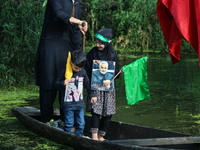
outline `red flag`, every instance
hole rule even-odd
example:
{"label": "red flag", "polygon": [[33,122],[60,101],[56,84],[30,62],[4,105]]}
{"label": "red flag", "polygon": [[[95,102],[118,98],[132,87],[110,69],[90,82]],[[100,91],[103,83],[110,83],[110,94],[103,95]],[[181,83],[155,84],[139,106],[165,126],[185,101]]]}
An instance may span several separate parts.
{"label": "red flag", "polygon": [[176,63],[181,60],[180,59],[181,45],[181,40],[184,38],[191,44],[199,56],[199,66],[200,64],[200,0],[158,0],[157,7],[157,15],[159,19],[162,30],[169,49],[169,54],[171,55],[172,63]]}

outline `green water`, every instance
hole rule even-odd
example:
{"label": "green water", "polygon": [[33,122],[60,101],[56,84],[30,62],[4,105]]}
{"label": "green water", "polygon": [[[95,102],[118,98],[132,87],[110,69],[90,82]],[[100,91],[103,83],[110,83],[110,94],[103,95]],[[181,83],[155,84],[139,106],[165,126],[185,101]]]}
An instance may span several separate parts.
{"label": "green water", "polygon": [[[116,80],[115,84],[117,91],[117,114],[113,116],[113,120],[125,122],[145,126],[179,132],[197,135],[200,135],[199,127],[200,121],[198,121],[200,118],[200,77],[200,69],[198,65],[198,57],[196,56],[193,58],[186,58],[189,56],[182,56],[181,61],[176,64],[172,64],[170,58],[166,56],[155,55],[151,56],[148,56],[148,61],[147,65],[148,71],[148,82],[150,93],[150,100],[146,100],[140,101],[134,105],[128,106],[125,96],[124,83],[122,74],[118,80]],[[120,65],[122,66],[128,64],[133,61],[143,56],[126,60],[120,60]]]}
{"label": "green water", "polygon": [[[148,84],[150,92],[150,99],[140,101],[134,105],[127,105],[127,102],[125,92],[124,77],[122,73],[119,78],[115,80],[117,107],[117,113],[113,116],[112,120],[124,122],[134,124],[161,129],[172,131],[180,132],[189,134],[200,135],[200,115],[200,68],[198,65],[198,57],[194,55],[194,58],[186,58],[189,56],[182,56],[181,61],[176,64],[172,64],[170,58],[165,55],[148,55],[148,59],[147,65],[148,79]],[[144,55],[131,58],[120,58],[120,67],[129,64],[137,59],[147,55]]]}
{"label": "green water", "polygon": [[[196,56],[193,58],[189,55],[182,56],[180,62],[174,65],[173,66],[170,59],[164,55],[148,55],[148,60],[147,64],[148,72],[148,82],[150,93],[150,99],[140,101],[134,105],[128,107],[125,95],[123,74],[115,81],[117,106],[117,113],[113,116],[112,120],[118,121],[166,130],[174,131],[196,135],[200,135],[200,84],[199,86],[200,78],[200,68],[198,64],[198,57]],[[54,150],[61,149],[67,149],[65,146],[52,142],[30,131],[12,115],[11,108],[19,106],[34,106],[39,108],[39,89],[34,85],[30,85],[22,89],[15,88],[8,90],[0,90],[0,149],[38,149],[50,149]],[[143,56],[136,56],[138,57],[120,58],[120,66],[126,65]],[[55,104],[55,109],[59,106],[57,101]]]}
{"label": "green water", "polygon": [[[150,99],[140,101],[133,106],[127,105],[127,102],[125,92],[124,77],[122,73],[119,78],[115,80],[117,107],[117,113],[113,116],[112,120],[118,121],[150,127],[172,131],[180,132],[189,134],[200,135],[200,115],[200,68],[198,65],[198,57],[194,55],[194,58],[188,58],[188,56],[182,56],[180,62],[176,64],[172,64],[170,58],[165,55],[148,55],[147,70],[148,74],[148,84],[150,92]],[[129,58],[120,58],[120,67],[129,64],[137,59],[147,55],[142,55],[137,57]]]}

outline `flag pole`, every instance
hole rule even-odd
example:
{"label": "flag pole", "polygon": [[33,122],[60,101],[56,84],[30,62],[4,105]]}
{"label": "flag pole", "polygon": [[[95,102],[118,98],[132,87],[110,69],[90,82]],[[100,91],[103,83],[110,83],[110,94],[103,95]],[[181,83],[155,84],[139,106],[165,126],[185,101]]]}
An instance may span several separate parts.
{"label": "flag pole", "polygon": [[[84,52],[85,50],[85,36],[86,32],[85,35],[83,32],[82,41],[82,48]],[[82,26],[83,27],[87,24],[85,23],[87,22],[83,21]]]}
{"label": "flag pole", "polygon": [[85,34],[83,34],[82,41],[82,48],[84,52],[85,50]]}
{"label": "flag pole", "polygon": [[118,75],[122,73],[123,69],[122,67],[120,70],[114,77],[111,81],[110,83],[111,83],[115,80]]}

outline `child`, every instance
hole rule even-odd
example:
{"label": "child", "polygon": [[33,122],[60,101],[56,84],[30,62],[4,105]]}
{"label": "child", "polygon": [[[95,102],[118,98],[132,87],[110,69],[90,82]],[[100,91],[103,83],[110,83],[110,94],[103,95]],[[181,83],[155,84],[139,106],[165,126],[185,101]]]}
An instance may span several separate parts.
{"label": "child", "polygon": [[86,89],[87,89],[89,94],[88,96],[91,97],[91,101],[96,101],[97,97],[93,97],[96,95],[91,91],[90,90],[90,86],[88,77],[85,70],[83,68],[86,62],[86,57],[85,53],[81,50],[72,51],[70,64],[73,72],[73,74],[70,80],[66,79],[65,80],[65,75],[64,70],[62,76],[62,77],[57,79],[56,84],[57,87],[61,93],[62,99],[61,105],[64,112],[64,129],[67,133],[71,133],[71,129],[75,126],[75,130],[74,134],[81,137],[83,134],[84,127],[85,123],[84,118],[84,111],[83,90],[83,84]]}
{"label": "child", "polygon": [[[97,97],[97,101],[93,101],[92,104],[92,112],[91,110],[92,116],[92,126],[91,130],[92,134],[92,139],[96,140],[105,141],[104,137],[106,133],[110,123],[112,115],[116,113],[115,93],[115,89],[111,90],[113,91],[93,91],[96,93]],[[92,70],[93,60],[98,60],[113,61],[116,63],[115,70],[115,74],[119,73],[118,72],[118,57],[116,52],[113,48],[110,43],[112,38],[112,29],[109,29],[106,28],[99,30],[95,36],[96,43],[96,47],[92,48],[88,54],[87,55],[87,61],[85,67],[86,70],[89,78],[91,81],[92,74]]]}

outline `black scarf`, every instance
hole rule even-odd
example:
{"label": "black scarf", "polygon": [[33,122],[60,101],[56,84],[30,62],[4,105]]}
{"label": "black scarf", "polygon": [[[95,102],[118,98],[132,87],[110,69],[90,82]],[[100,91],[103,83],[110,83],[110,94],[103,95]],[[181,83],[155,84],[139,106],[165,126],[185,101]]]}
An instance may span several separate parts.
{"label": "black scarf", "polygon": [[90,52],[88,52],[87,57],[87,62],[85,68],[85,69],[87,73],[89,78],[91,79],[92,70],[93,60],[100,60],[111,61],[115,61],[116,63],[115,73],[119,72],[118,71],[118,60],[116,51],[115,51],[110,43],[105,43],[105,47],[104,50],[99,50],[97,49],[99,48],[95,47],[90,50]]}

